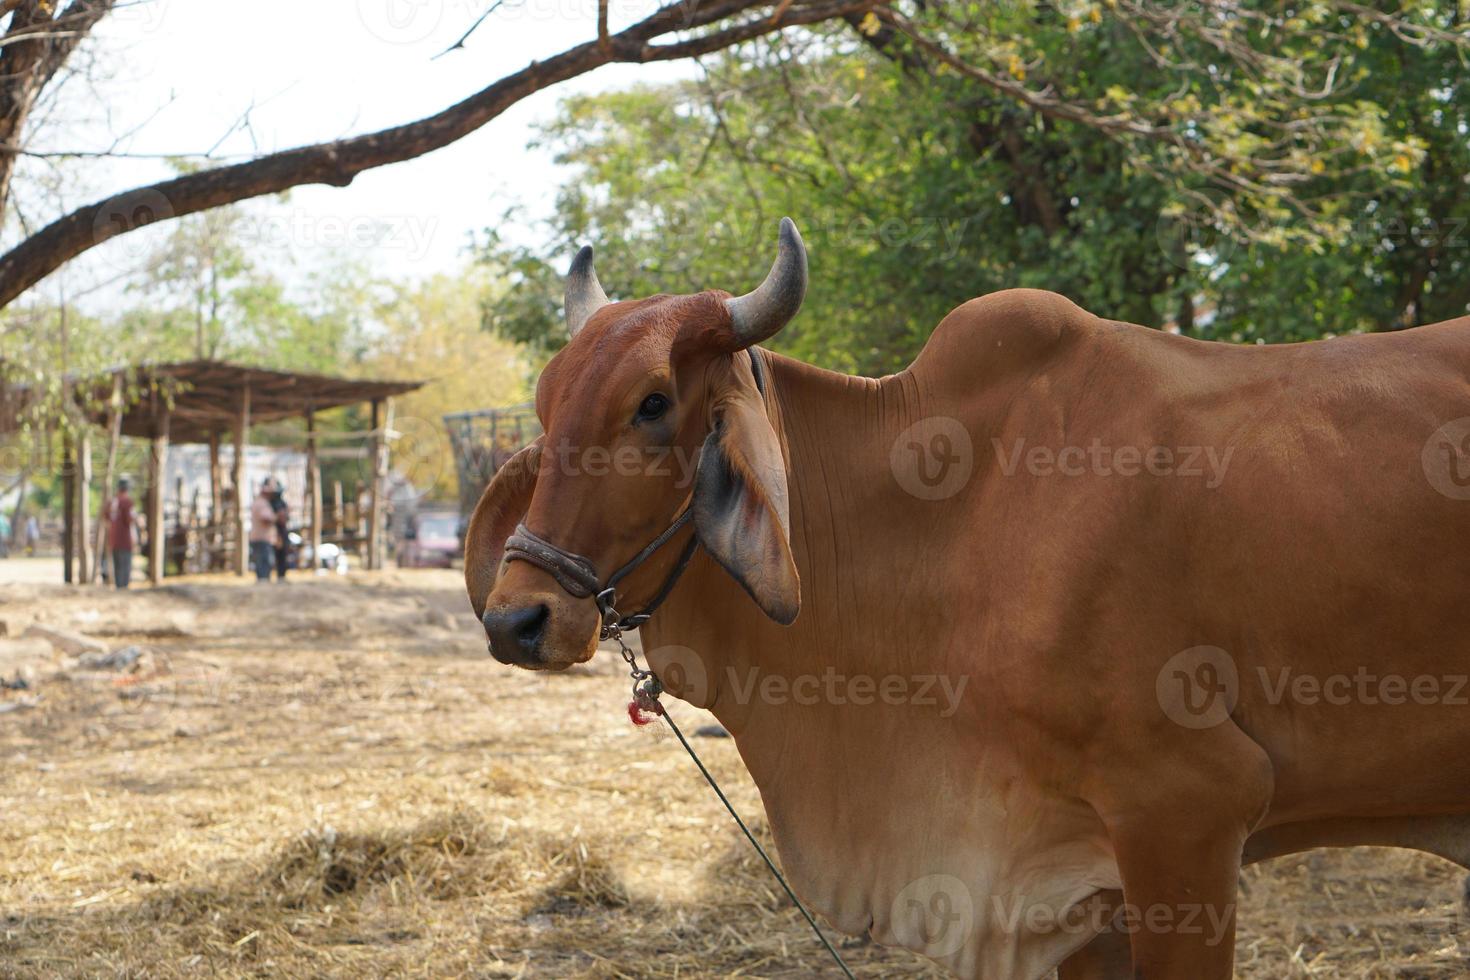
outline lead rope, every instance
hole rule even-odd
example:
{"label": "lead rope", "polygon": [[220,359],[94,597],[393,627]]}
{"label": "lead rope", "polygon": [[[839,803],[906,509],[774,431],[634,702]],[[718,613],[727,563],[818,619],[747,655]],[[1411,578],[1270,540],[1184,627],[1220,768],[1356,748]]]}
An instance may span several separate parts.
{"label": "lead rope", "polygon": [[603,638],[616,641],[633,680],[633,699],[629,706],[630,717],[636,725],[646,724],[650,719],[640,718],[640,712],[661,716],[668,725],[746,838],[808,924],[847,980],[857,980],[840,955],[742,819],[678,726],[659,700],[664,686],[653,671],[639,666],[635,655],[623,640],[621,627],[615,621],[603,629]]}

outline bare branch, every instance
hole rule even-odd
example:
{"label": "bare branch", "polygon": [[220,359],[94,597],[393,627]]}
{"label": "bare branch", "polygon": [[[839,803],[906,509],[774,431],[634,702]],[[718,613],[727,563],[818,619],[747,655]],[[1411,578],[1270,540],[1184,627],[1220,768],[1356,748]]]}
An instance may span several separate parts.
{"label": "bare branch", "polygon": [[482,12],[464,33],[450,46],[429,60],[436,60],[456,50],[463,49],[467,40],[481,25],[484,21],[503,5],[503,0],[495,0],[486,10]]}
{"label": "bare branch", "polygon": [[758,16],[715,31],[664,44],[650,43],[660,36],[702,28],[765,5],[753,0],[725,0],[695,5],[685,1],[660,8],[648,17],[602,42],[590,41],[504,77],[469,98],[425,119],[353,138],[282,151],[230,166],[195,173],[131,190],[77,210],[47,226],[0,258],[0,307],[5,305],[67,261],[107,240],[158,220],[166,220],[305,184],[348,185],[362,171],[410,159],[441,148],[478,129],[527,96],[610,63],[646,63],[687,58],[715,51],[792,26],[815,23],[870,9],[885,0],[832,0],[792,6],[778,19]]}

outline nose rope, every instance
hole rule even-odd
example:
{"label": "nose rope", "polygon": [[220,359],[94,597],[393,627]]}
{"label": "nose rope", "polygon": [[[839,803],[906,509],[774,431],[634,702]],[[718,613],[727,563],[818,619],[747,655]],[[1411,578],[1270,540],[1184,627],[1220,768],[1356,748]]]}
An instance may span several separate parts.
{"label": "nose rope", "polygon": [[693,519],[693,510],[687,506],[668,527],[634,557],[615,571],[603,582],[598,576],[595,564],[588,558],[568,551],[535,534],[522,522],[504,545],[504,561],[526,561],[551,575],[566,592],[576,598],[594,597],[601,619],[601,639],[611,639],[614,631],[634,629],[646,622],[668,596],[687,567],[698,545],[697,536],[691,535],[671,572],[653,598],[637,613],[622,616],[616,609],[616,585],[648,560]]}
{"label": "nose rope", "polygon": [[551,574],[563,589],[575,598],[585,598],[598,590],[598,578],[594,566],[590,560],[562,549],[533,533],[525,524],[520,523],[504,546],[504,561],[523,560]]}
{"label": "nose rope", "polygon": [[624,642],[621,629],[614,625],[610,638],[616,642],[633,678],[633,698],[628,707],[630,718],[639,726],[652,722],[652,717],[642,717],[643,712],[662,717],[759,857],[797,909],[847,980],[856,980],[840,954],[791,887],[774,862],[743,820],[673,718],[659,700],[664,688],[654,671],[640,667],[634,653]]}

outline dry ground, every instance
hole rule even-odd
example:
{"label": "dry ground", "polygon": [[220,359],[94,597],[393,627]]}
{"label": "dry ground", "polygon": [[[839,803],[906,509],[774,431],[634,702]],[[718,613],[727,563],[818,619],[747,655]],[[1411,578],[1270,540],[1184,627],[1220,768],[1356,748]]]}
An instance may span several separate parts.
{"label": "dry ground", "polygon": [[[510,670],[487,660],[453,572],[392,572],[258,588],[219,577],[125,595],[36,584],[0,585],[0,616],[13,638],[36,620],[149,651],[132,672],[89,671],[60,656],[33,669],[31,692],[0,692],[0,706],[39,695],[34,706],[0,714],[0,977],[127,976],[815,977],[832,975],[795,912],[777,896],[678,746],[658,727],[632,728],[620,664],[606,654],[590,669],[553,678]],[[1239,951],[1242,977],[1470,977],[1460,899],[1462,874],[1448,864],[1402,852],[1365,850],[1302,855],[1247,872]],[[913,956],[846,939],[842,949],[861,977],[938,977]],[[698,745],[743,812],[759,817],[758,799],[729,740],[701,739]],[[709,719],[679,703],[674,709],[687,731]]]}

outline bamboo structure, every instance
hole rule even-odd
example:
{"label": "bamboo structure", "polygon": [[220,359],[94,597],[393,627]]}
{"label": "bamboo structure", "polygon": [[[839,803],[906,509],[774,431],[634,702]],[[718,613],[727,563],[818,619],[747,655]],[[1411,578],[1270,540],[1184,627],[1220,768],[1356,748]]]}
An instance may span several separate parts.
{"label": "bamboo structure", "polygon": [[[69,378],[82,404],[76,438],[64,434],[61,454],[64,504],[64,575],[67,582],[94,582],[107,552],[105,522],[99,520],[93,538],[90,495],[92,429],[107,431],[109,443],[101,499],[110,500],[115,488],[119,442],[123,436],[148,440],[146,498],[143,504],[149,582],[157,585],[171,570],[200,571],[224,568],[246,574],[249,506],[257,488],[246,486],[251,427],[284,420],[304,420],[307,463],[305,498],[296,513],[314,563],[329,535],[348,548],[362,543],[367,567],[383,568],[388,550],[384,537],[394,397],[417,390],[422,382],[360,379],[271,370],[212,360],[122,367],[95,377]],[[368,434],[370,469],[366,522],[360,504],[343,507],[340,483],[335,483],[331,518],[324,514],[321,458],[335,451],[322,451],[319,412],[364,402],[372,405],[372,431]],[[209,445],[209,511],[206,517],[200,495],[189,501],[171,497],[165,484],[170,448],[190,444]],[[0,395],[0,432],[15,431],[27,390],[14,384]],[[228,488],[221,452],[225,438],[232,438],[234,451]],[[132,404],[123,404],[125,386],[142,393]]]}

